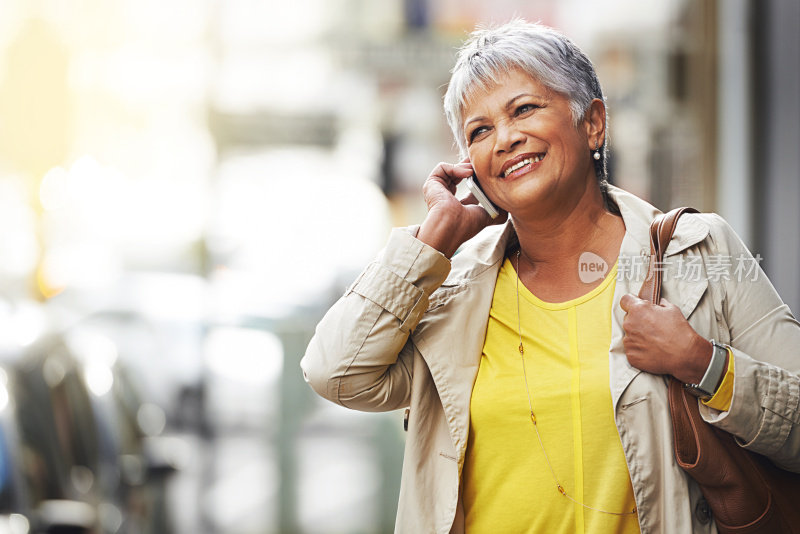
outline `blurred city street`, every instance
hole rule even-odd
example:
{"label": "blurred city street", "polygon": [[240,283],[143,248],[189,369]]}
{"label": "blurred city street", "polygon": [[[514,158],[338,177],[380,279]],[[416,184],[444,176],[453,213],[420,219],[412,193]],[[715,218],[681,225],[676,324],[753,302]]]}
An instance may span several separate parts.
{"label": "blurred city street", "polygon": [[382,247],[392,227],[421,223],[426,213],[420,186],[438,161],[457,161],[458,153],[441,109],[457,46],[476,25],[505,22],[515,15],[552,26],[569,35],[594,61],[609,102],[612,181],[664,209],[687,204],[724,215],[749,245],[795,314],[800,308],[800,209],[800,85],[798,81],[800,13],[796,0],[605,0],[294,0],[0,0],[0,533],[57,532],[186,534],[381,533],[393,532],[404,444],[403,413],[369,414],[350,411],[322,400],[305,384],[298,364],[320,318]]}

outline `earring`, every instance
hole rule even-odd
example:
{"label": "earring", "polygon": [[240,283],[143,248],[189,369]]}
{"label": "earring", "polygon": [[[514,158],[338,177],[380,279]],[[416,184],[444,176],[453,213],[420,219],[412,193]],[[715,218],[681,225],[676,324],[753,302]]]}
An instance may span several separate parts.
{"label": "earring", "polygon": [[599,144],[597,140],[596,139],[595,146],[595,150],[593,154],[593,156],[594,160],[598,161],[601,159],[601,155],[598,148],[599,146]]}

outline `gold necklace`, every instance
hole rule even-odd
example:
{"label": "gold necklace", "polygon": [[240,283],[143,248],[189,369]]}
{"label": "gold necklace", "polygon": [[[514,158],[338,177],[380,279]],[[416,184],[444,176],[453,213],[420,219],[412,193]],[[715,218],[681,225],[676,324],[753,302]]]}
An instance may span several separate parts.
{"label": "gold necklace", "polygon": [[520,256],[522,251],[520,246],[516,254],[516,298],[518,322],[519,348],[526,391],[529,404],[530,416],[539,444],[546,462],[556,486],[557,491],[562,495],[571,501],[587,509],[606,514],[620,516],[632,515],[637,513],[637,509],[627,512],[612,512],[589,506],[577,500],[570,495],[559,481],[545,449],[539,432],[536,417],[532,405],[532,401],[529,389],[524,354],[524,348],[522,335],[519,290],[519,270]]}

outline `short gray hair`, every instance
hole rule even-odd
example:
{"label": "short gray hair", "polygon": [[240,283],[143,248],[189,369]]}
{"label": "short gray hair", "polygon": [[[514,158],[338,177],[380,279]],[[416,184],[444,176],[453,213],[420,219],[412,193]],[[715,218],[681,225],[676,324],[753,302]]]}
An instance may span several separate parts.
{"label": "short gray hair", "polygon": [[[516,68],[521,69],[550,90],[567,96],[573,120],[576,126],[582,120],[593,99],[605,100],[600,84],[591,61],[569,38],[549,27],[536,23],[529,23],[521,19],[515,19],[503,25],[492,28],[480,28],[473,31],[458,52],[444,101],[444,111],[462,157],[466,156],[466,141],[463,130],[463,112],[466,101],[478,90],[484,90],[497,82],[500,75]],[[602,151],[602,159],[595,165],[599,181],[604,182],[607,174],[606,165],[607,134]]]}

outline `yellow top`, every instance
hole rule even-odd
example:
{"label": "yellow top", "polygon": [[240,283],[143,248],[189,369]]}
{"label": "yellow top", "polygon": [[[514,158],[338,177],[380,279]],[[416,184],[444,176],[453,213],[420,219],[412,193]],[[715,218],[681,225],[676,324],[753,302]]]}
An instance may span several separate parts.
{"label": "yellow top", "polygon": [[[629,475],[614,417],[609,386],[609,348],[611,336],[611,312],[617,269],[615,265],[600,285],[582,297],[558,304],[543,302],[519,284],[521,322],[528,384],[542,444],[556,477],[569,496],[590,507],[613,512],[629,512],[636,507]],[[499,273],[490,314],[485,345],[471,399],[469,440],[463,473],[463,496],[467,533],[639,533],[637,514],[613,515],[590,510],[559,493],[531,420],[519,348],[515,269],[507,259]]]}

